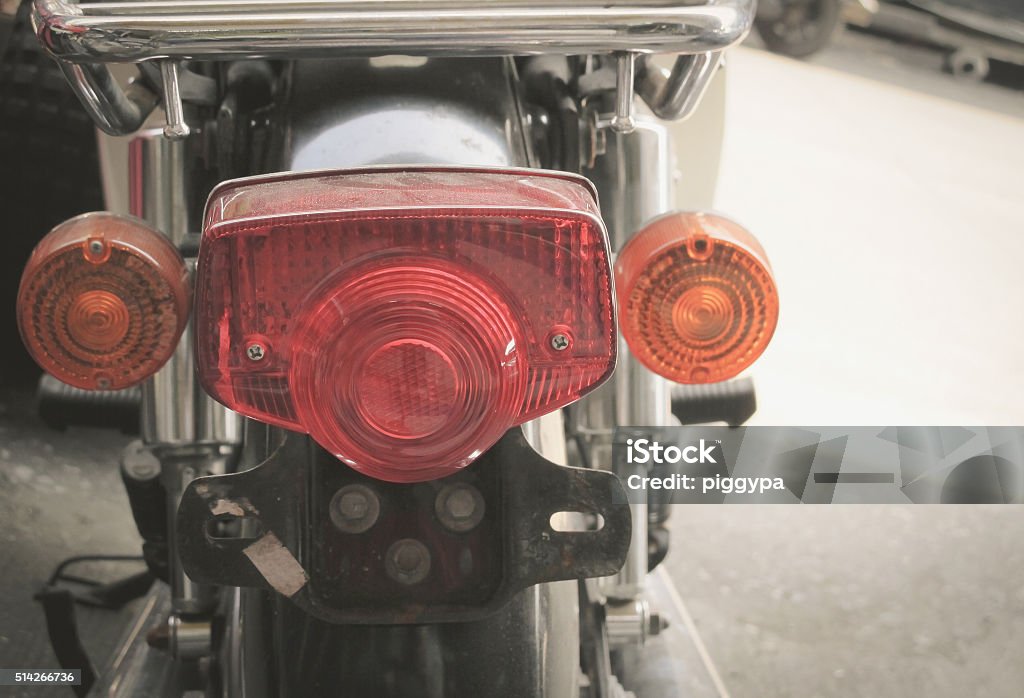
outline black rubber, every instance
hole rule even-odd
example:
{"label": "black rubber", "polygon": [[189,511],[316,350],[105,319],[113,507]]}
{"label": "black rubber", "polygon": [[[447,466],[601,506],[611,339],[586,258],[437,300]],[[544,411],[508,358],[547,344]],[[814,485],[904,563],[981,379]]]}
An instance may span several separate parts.
{"label": "black rubber", "polygon": [[10,346],[0,351],[8,360],[0,373],[0,383],[32,385],[39,373],[19,343],[15,317],[15,299],[22,269],[33,247],[53,226],[77,214],[103,208],[95,135],[91,122],[54,62],[39,46],[29,24],[30,3],[23,2],[18,11],[13,29],[0,60],[0,159],[5,174],[0,179],[0,197],[4,202],[4,252],[0,257],[0,334]]}
{"label": "black rubber", "polygon": [[80,698],[87,696],[96,679],[96,673],[80,639],[76,617],[73,594],[68,590],[49,587],[36,594],[36,598],[43,607],[48,631],[54,654],[60,667],[66,670],[77,669],[81,671],[81,680],[79,685],[71,687],[74,694]]}
{"label": "black rubber", "polygon": [[723,422],[732,427],[743,425],[757,410],[756,394],[753,382],[749,377],[706,385],[676,385],[672,387],[671,398],[671,410],[682,425]]}

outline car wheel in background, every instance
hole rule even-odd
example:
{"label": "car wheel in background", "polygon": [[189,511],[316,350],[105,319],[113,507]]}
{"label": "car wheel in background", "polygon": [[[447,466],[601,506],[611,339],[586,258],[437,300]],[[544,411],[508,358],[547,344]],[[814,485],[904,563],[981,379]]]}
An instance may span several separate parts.
{"label": "car wheel in background", "polygon": [[840,15],[840,0],[776,0],[761,6],[755,19],[755,25],[760,36],[768,49],[779,54],[800,58],[813,54],[826,46],[839,25]]}

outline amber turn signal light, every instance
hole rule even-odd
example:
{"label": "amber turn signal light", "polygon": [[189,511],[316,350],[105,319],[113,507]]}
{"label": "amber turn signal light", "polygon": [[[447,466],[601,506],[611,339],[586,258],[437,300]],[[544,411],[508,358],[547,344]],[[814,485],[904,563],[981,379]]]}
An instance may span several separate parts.
{"label": "amber turn signal light", "polygon": [[187,322],[191,299],[187,268],[177,249],[160,233],[139,220],[107,213],[88,213],[64,222],[45,236],[35,248],[21,277],[17,305],[19,331],[30,354],[43,369],[65,383],[81,388],[106,390],[130,387],[153,375],[172,355]]}
{"label": "amber turn signal light", "polygon": [[676,382],[689,384],[719,382],[736,376],[762,354],[775,331],[779,309],[778,294],[765,253],[754,237],[737,223],[713,214],[676,212],[656,219],[635,235],[620,252],[615,267],[621,331],[634,355],[649,369]]}

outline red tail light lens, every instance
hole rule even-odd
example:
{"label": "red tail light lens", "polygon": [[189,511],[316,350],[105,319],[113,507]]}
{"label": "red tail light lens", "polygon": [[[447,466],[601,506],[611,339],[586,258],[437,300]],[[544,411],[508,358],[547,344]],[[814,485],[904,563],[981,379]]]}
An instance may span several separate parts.
{"label": "red tail light lens", "polygon": [[769,264],[760,245],[750,233],[730,220],[712,214],[694,213],[673,213],[656,219],[635,235],[619,254],[615,269],[622,332],[633,354],[651,370],[679,383],[711,383],[735,377],[761,355],[775,331],[779,309],[778,296]]}
{"label": "red tail light lens", "polygon": [[469,464],[510,427],[574,401],[604,380],[614,366],[615,329],[606,236],[590,183],[576,176],[528,171],[428,169],[374,170],[253,178],[222,184],[210,198],[199,262],[196,313],[198,367],[202,383],[217,400],[252,418],[311,434],[325,448],[356,469],[380,479],[407,482],[439,478]]}
{"label": "red tail light lens", "polygon": [[154,374],[173,354],[188,318],[191,297],[187,269],[177,250],[162,234],[138,220],[106,213],[90,213],[72,219],[55,228],[37,245],[22,275],[18,298],[18,321],[22,338],[31,355],[42,368],[67,384],[84,389],[119,389],[134,385]]}

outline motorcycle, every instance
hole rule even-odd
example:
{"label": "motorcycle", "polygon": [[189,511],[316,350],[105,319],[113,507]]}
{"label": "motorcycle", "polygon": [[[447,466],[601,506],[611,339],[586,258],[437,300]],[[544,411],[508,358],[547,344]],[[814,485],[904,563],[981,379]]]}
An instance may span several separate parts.
{"label": "motorcycle", "polygon": [[[722,54],[745,37],[754,19],[754,0],[672,3],[629,0],[608,3],[322,0],[68,2],[33,0],[33,26],[99,130],[100,172],[109,210],[69,218],[44,237],[25,266],[18,292],[18,327],[32,358],[84,400],[141,386],[141,438],[123,452],[121,472],[146,559],[145,602],[109,668],[90,667],[65,596],[44,604],[61,666],[84,670],[79,695],[126,696],[464,696],[622,697],[643,681],[645,643],[662,629],[650,575],[668,551],[667,503],[637,501],[621,484],[637,469],[612,457],[625,434],[684,421],[744,420],[754,408],[750,383],[730,380],[757,359],[771,338],[778,316],[777,292],[764,251],[749,232],[717,213],[674,210],[676,166],[667,121],[683,121],[710,138],[720,137]],[[704,192],[716,162],[684,161],[684,184]],[[679,687],[662,677],[660,695],[679,695]],[[135,66],[127,81],[111,64]]]}

